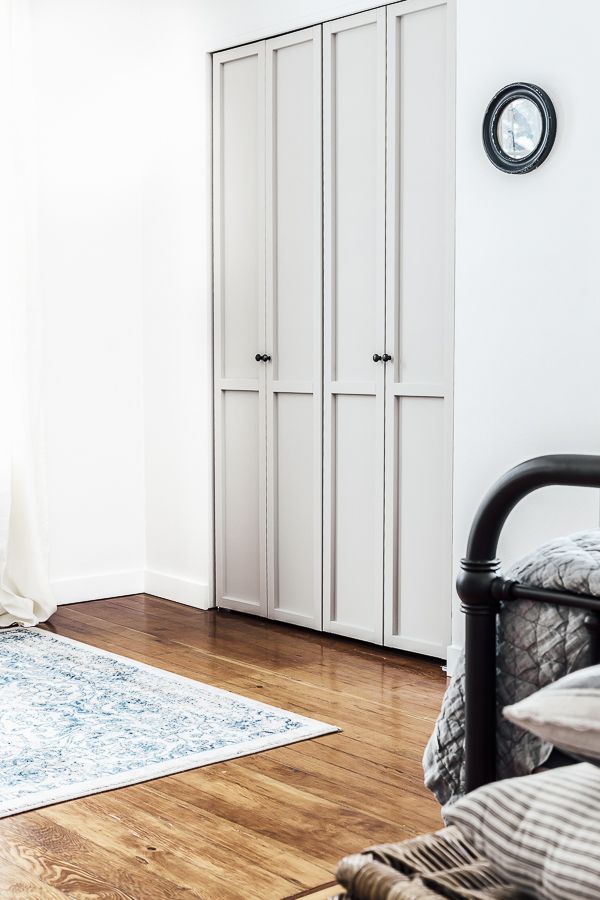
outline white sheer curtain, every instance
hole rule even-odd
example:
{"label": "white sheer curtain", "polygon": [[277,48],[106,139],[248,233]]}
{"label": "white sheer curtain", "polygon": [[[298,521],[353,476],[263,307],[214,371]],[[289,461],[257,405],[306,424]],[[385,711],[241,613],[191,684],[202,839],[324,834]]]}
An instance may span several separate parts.
{"label": "white sheer curtain", "polygon": [[55,609],[48,582],[41,395],[42,377],[42,312],[37,281],[37,199],[34,101],[29,0],[0,0],[0,514],[0,627],[16,623],[30,625],[49,617]]}

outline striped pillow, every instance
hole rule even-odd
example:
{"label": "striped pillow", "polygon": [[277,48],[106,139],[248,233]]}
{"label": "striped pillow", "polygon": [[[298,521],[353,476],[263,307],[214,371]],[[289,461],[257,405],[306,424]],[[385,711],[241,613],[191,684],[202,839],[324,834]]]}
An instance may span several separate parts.
{"label": "striped pillow", "polygon": [[529,696],[515,704],[504,708],[503,713],[510,721],[580,759],[600,764],[600,665],[575,671]]}
{"label": "striped pillow", "polygon": [[463,797],[446,812],[447,823],[457,826],[473,843],[476,850],[487,858],[510,883],[550,900],[564,900],[568,898],[587,898],[597,900],[600,896],[600,769],[586,762],[524,777],[508,779],[487,785]]}

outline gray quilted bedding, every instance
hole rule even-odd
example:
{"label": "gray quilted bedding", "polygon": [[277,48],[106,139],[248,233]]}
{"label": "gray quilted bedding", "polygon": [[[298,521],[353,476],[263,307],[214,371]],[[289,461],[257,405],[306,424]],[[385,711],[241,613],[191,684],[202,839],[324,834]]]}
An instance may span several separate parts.
{"label": "gray quilted bedding", "polygon": [[[497,653],[498,776],[504,778],[529,774],[548,759],[552,746],[514,726],[502,717],[502,708],[521,699],[570,672],[588,665],[588,637],[584,624],[585,612],[527,601],[505,603],[498,618]],[[579,533],[547,543],[518,562],[506,573],[506,577],[532,586],[559,589],[600,596],[600,530]],[[461,657],[452,681],[445,695],[441,712],[424,754],[425,783],[443,806],[449,806],[464,793],[464,661]]]}

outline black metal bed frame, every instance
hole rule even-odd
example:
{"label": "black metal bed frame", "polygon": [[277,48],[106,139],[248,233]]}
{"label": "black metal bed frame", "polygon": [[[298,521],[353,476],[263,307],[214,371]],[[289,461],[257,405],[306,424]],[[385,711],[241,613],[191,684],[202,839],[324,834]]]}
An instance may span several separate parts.
{"label": "black metal bed frame", "polygon": [[555,485],[600,488],[600,455],[546,455],[528,460],[505,473],[490,490],[482,501],[472,524],[465,558],[461,560],[461,570],[457,582],[457,588],[466,618],[465,655],[465,741],[466,790],[470,791],[496,779],[496,619],[502,602],[524,599],[587,610],[586,625],[590,633],[592,663],[600,660],[600,598],[571,592],[530,587],[504,578],[499,574],[500,562],[496,557],[499,536],[509,513],[526,495],[542,487]]}

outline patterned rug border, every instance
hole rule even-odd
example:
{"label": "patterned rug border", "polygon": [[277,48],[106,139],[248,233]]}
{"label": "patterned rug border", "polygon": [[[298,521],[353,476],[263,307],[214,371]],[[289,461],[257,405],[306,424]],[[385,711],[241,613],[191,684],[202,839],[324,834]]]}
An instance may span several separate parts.
{"label": "patterned rug border", "polygon": [[127,776],[113,775],[96,780],[93,787],[90,782],[71,783],[64,791],[53,790],[39,793],[31,797],[25,802],[6,809],[1,809],[1,790],[0,795],[0,819],[39,808],[122,788],[218,763],[232,760],[326,735],[341,732],[340,728],[271,704],[249,698],[241,694],[211,685],[197,679],[182,676],[167,670],[37,627],[16,626],[0,630],[0,643],[8,633],[23,632],[34,632],[49,640],[54,640],[71,645],[88,654],[108,657],[149,672],[164,680],[193,685],[201,685],[203,689],[212,694],[240,699],[251,708],[272,710],[281,713],[285,713],[304,725],[292,735],[284,734],[249,741],[247,745],[238,744],[231,748],[224,747],[213,751],[205,751],[162,763],[155,763],[127,771]]}

